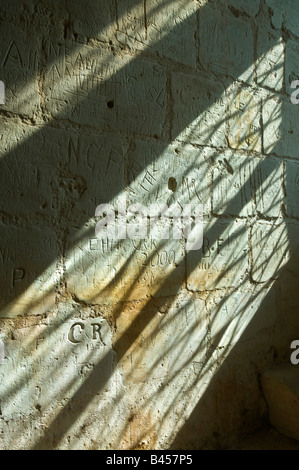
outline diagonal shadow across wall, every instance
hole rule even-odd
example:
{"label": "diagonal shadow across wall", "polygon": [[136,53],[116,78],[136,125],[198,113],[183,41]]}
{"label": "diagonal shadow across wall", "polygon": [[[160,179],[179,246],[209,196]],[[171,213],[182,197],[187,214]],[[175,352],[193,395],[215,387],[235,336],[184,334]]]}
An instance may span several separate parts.
{"label": "diagonal shadow across wall", "polygon": [[[64,4],[70,16],[52,1],[44,8],[30,1],[22,11],[23,22],[30,24],[30,7],[38,16],[42,33],[38,40],[25,29],[23,49],[10,35],[16,34],[7,10],[3,12],[2,70],[11,93],[22,90],[21,97],[3,107],[1,124],[3,192],[1,212],[3,280],[3,329],[11,334],[6,372],[2,376],[2,402],[3,424],[20,420],[31,429],[25,448],[81,447],[86,440],[88,448],[124,448],[173,446],[191,448],[229,443],[227,419],[230,415],[231,433],[255,426],[263,412],[251,397],[244,398],[251,377],[253,397],[259,399],[258,372],[286,343],[297,326],[295,319],[282,340],[278,334],[285,301],[281,291],[285,280],[294,282],[296,271],[295,258],[286,265],[290,245],[295,246],[297,229],[294,209],[286,207],[287,183],[281,179],[297,168],[292,152],[285,161],[284,145],[275,142],[284,128],[280,99],[287,101],[282,90],[283,49],[279,32],[262,32],[270,14],[263,3],[252,12],[232,7],[228,10],[221,2],[190,2],[187,9],[183,2],[124,2],[108,7],[101,2],[89,2],[89,15],[79,21],[82,6]],[[119,196],[148,205],[155,202],[204,203],[204,244],[201,250],[187,253],[183,240],[153,241],[126,240],[104,245],[94,237],[95,207],[102,202],[117,204]],[[78,350],[78,344],[56,344],[77,320],[101,319],[104,338],[98,350]],[[90,11],[101,12],[101,32],[91,19]],[[235,393],[239,399],[236,412],[229,413],[228,405]],[[14,425],[8,446],[18,446]],[[177,19],[170,21],[166,13],[173,8]],[[53,28],[53,19],[61,12],[63,19]],[[28,363],[21,356],[36,349]],[[242,360],[256,349],[250,360],[241,366]],[[101,403],[98,415],[93,407],[95,400]],[[24,346],[14,354],[16,340]],[[117,35],[112,27],[117,17]],[[28,403],[22,411],[24,394]],[[36,55],[30,46],[37,43]],[[278,275],[282,282],[273,284]]]}

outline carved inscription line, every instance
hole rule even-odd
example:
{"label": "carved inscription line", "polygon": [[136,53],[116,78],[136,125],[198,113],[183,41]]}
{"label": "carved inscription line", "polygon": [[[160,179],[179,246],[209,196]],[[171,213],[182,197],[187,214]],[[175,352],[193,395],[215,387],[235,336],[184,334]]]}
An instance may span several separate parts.
{"label": "carved inscription line", "polygon": [[[86,326],[84,322],[80,321],[76,321],[71,327],[68,332],[68,340],[73,344],[78,344],[84,342],[84,331]],[[100,342],[104,346],[106,346],[102,336],[102,332],[101,330],[102,326],[101,323],[91,323],[85,336],[86,341],[86,337],[91,341],[96,341]]]}

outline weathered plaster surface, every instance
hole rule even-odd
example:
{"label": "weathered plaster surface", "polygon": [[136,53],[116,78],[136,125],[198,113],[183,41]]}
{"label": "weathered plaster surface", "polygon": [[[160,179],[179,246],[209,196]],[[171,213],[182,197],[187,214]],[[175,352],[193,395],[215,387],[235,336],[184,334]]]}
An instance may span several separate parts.
{"label": "weathered plaster surface", "polygon": [[[291,82],[299,77],[298,57],[299,39],[298,6],[295,1],[253,0],[197,0],[34,1],[1,0],[0,25],[0,79],[5,85],[5,104],[0,105],[0,276],[0,338],[6,350],[0,368],[0,449],[115,449],[220,448],[231,444],[237,436],[255,429],[267,415],[259,378],[264,366],[289,357],[289,343],[299,335],[298,308],[298,174],[298,108],[290,103]],[[129,203],[156,204],[203,204],[204,238],[201,250],[187,252],[185,240],[98,240],[95,235],[95,208],[102,203],[116,204],[124,195]]]}

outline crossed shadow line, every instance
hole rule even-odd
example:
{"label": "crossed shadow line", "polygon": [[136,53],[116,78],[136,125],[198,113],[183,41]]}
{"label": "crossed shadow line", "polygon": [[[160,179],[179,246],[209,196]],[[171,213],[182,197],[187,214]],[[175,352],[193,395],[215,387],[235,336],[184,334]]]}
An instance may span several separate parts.
{"label": "crossed shadow line", "polygon": [[[89,379],[87,379],[86,383],[87,385],[87,389],[88,387]],[[193,119],[192,118],[191,116],[189,120],[186,120],[192,122]],[[100,368],[96,367],[95,371],[98,371],[99,369]],[[42,442],[41,442],[38,444],[42,445]],[[140,57],[142,57],[142,54],[140,54]],[[200,13],[199,11],[199,15],[200,17]],[[194,118],[197,116],[193,116]],[[170,279],[168,280],[171,280],[171,276]],[[164,40],[167,41],[167,40],[168,39]],[[204,8],[203,6],[202,8]],[[244,68],[245,70],[245,67]],[[133,331],[133,328],[132,329]],[[136,336],[137,338],[137,335]]]}

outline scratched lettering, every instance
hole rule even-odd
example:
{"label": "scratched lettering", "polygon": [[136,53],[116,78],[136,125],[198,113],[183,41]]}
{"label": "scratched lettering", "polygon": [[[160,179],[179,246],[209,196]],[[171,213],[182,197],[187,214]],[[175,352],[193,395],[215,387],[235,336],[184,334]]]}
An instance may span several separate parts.
{"label": "scratched lettering", "polygon": [[184,149],[180,150],[180,145],[172,145],[165,149],[158,144],[151,143],[151,146],[140,141],[135,141],[135,148],[130,155],[129,159],[130,177],[130,189],[128,192],[128,198],[131,203],[141,203],[145,205],[159,203],[163,203],[170,207],[175,204],[182,206],[189,203],[198,204],[203,204],[205,213],[208,210],[210,198],[208,188],[209,174],[208,165],[205,157],[205,153],[189,145],[184,145]]}
{"label": "scratched lettering", "polygon": [[[47,60],[49,64],[45,79],[45,85],[51,89],[51,99],[46,102],[47,110],[56,116],[60,116],[81,124],[88,124],[104,130],[116,130],[125,129],[136,132],[143,133],[145,125],[148,132],[161,136],[165,116],[166,77],[163,68],[149,63],[140,59],[137,64],[133,62],[124,66],[116,56],[111,52],[100,49],[96,55],[90,46],[81,46],[79,54],[73,54],[71,43],[66,40],[61,51],[56,44],[49,43]],[[161,72],[159,76],[156,72],[158,67]]]}
{"label": "scratched lettering", "polygon": [[[180,370],[192,361],[200,361],[204,357],[206,341],[206,329],[204,313],[205,305],[203,300],[193,298],[192,301],[180,298],[180,303],[175,303],[167,309],[167,314],[154,315],[155,310],[147,306],[143,311],[144,326],[142,332],[138,334],[138,318],[134,317],[134,311],[124,307],[117,319],[117,329],[124,335],[124,339],[128,341],[129,347],[125,352],[121,362],[122,373],[136,383],[150,379],[159,379]],[[130,332],[136,339],[133,343],[129,341],[129,335],[127,331],[128,322],[133,326]],[[184,348],[184,354],[176,355],[177,348]],[[184,339],[187,334],[188,342]],[[159,354],[162,349],[163,355]]]}
{"label": "scratched lettering", "polygon": [[[181,289],[184,275],[184,240],[127,240],[109,241],[88,238],[87,234],[79,239],[74,231],[73,237],[69,239],[69,247],[67,251],[66,266],[66,276],[69,291],[85,301],[93,299],[93,302],[102,302],[110,304],[126,299],[135,300],[145,298],[150,294],[160,296],[169,295]],[[172,283],[164,283],[164,279],[171,276]],[[76,245],[72,244],[72,239],[76,239]]]}
{"label": "scratched lettering", "polygon": [[0,262],[3,275],[2,280],[3,292],[0,303],[1,313],[3,317],[18,313],[25,313],[30,304],[31,314],[43,313],[48,306],[54,304],[55,294],[55,279],[54,274],[56,267],[55,261],[57,256],[56,243],[56,236],[52,229],[45,227],[41,230],[30,227],[30,229],[19,229],[12,227],[2,227],[0,238]]}
{"label": "scratched lettering", "polygon": [[251,232],[252,260],[252,276],[255,282],[265,282],[276,279],[278,278],[283,267],[288,262],[290,255],[290,249],[288,240],[290,228],[284,224],[268,223],[264,223],[260,222],[255,224]]}
{"label": "scratched lettering", "polygon": [[280,212],[281,190],[280,184],[281,170],[281,163],[276,159],[269,158],[264,159],[253,157],[249,160],[244,156],[227,151],[214,158],[214,167],[212,172],[213,180],[213,210],[215,214],[240,215],[245,216],[260,213],[270,216],[278,216]]}
{"label": "scratched lettering", "polygon": [[[39,44],[31,36],[27,35],[16,28],[3,22],[1,29],[0,52],[0,57],[1,79],[5,86],[5,104],[11,112],[15,112],[32,115],[39,110],[39,95],[37,79],[38,63],[40,55]],[[3,86],[1,90],[0,102],[4,105]]]}
{"label": "scratched lettering", "polygon": [[284,75],[284,45],[280,35],[272,29],[266,30],[263,28],[259,28],[258,37],[258,53],[257,76],[258,84],[269,87],[278,91],[282,90]]}
{"label": "scratched lettering", "polygon": [[207,290],[213,290],[216,286],[221,287],[232,287],[236,286],[244,279],[248,266],[248,235],[244,223],[228,222],[219,221],[211,227],[209,224],[204,224],[204,238],[202,248],[196,253],[187,253],[187,280],[189,288],[194,291]]}
{"label": "scratched lettering", "polygon": [[207,80],[188,74],[175,73],[172,78],[172,92],[175,97],[173,126],[172,133],[173,138],[196,144],[211,145],[221,147],[225,146],[225,126],[222,118],[225,114],[225,104],[218,100],[224,94],[224,90],[221,85],[211,80]]}
{"label": "scratched lettering", "polygon": [[5,86],[3,82],[4,81],[0,81],[0,104],[5,104]]}
{"label": "scratched lettering", "polygon": [[259,99],[254,94],[252,90],[233,86],[227,91],[227,95],[229,98],[229,102],[233,104],[230,109],[230,115],[228,121],[229,128],[228,139],[231,147],[237,149],[246,149],[261,153],[261,141],[260,118],[260,106]]}
{"label": "scratched lettering", "polygon": [[[208,69],[214,70],[213,64],[217,64],[217,73],[224,74],[228,73],[234,77],[247,82],[253,82],[253,58],[254,54],[253,47],[253,34],[249,23],[244,20],[240,17],[236,17],[217,11],[205,5],[205,8],[200,13],[200,22],[201,20],[199,47],[200,51],[200,62]],[[244,51],[243,44],[247,45]],[[218,40],[221,36],[221,41]]]}

